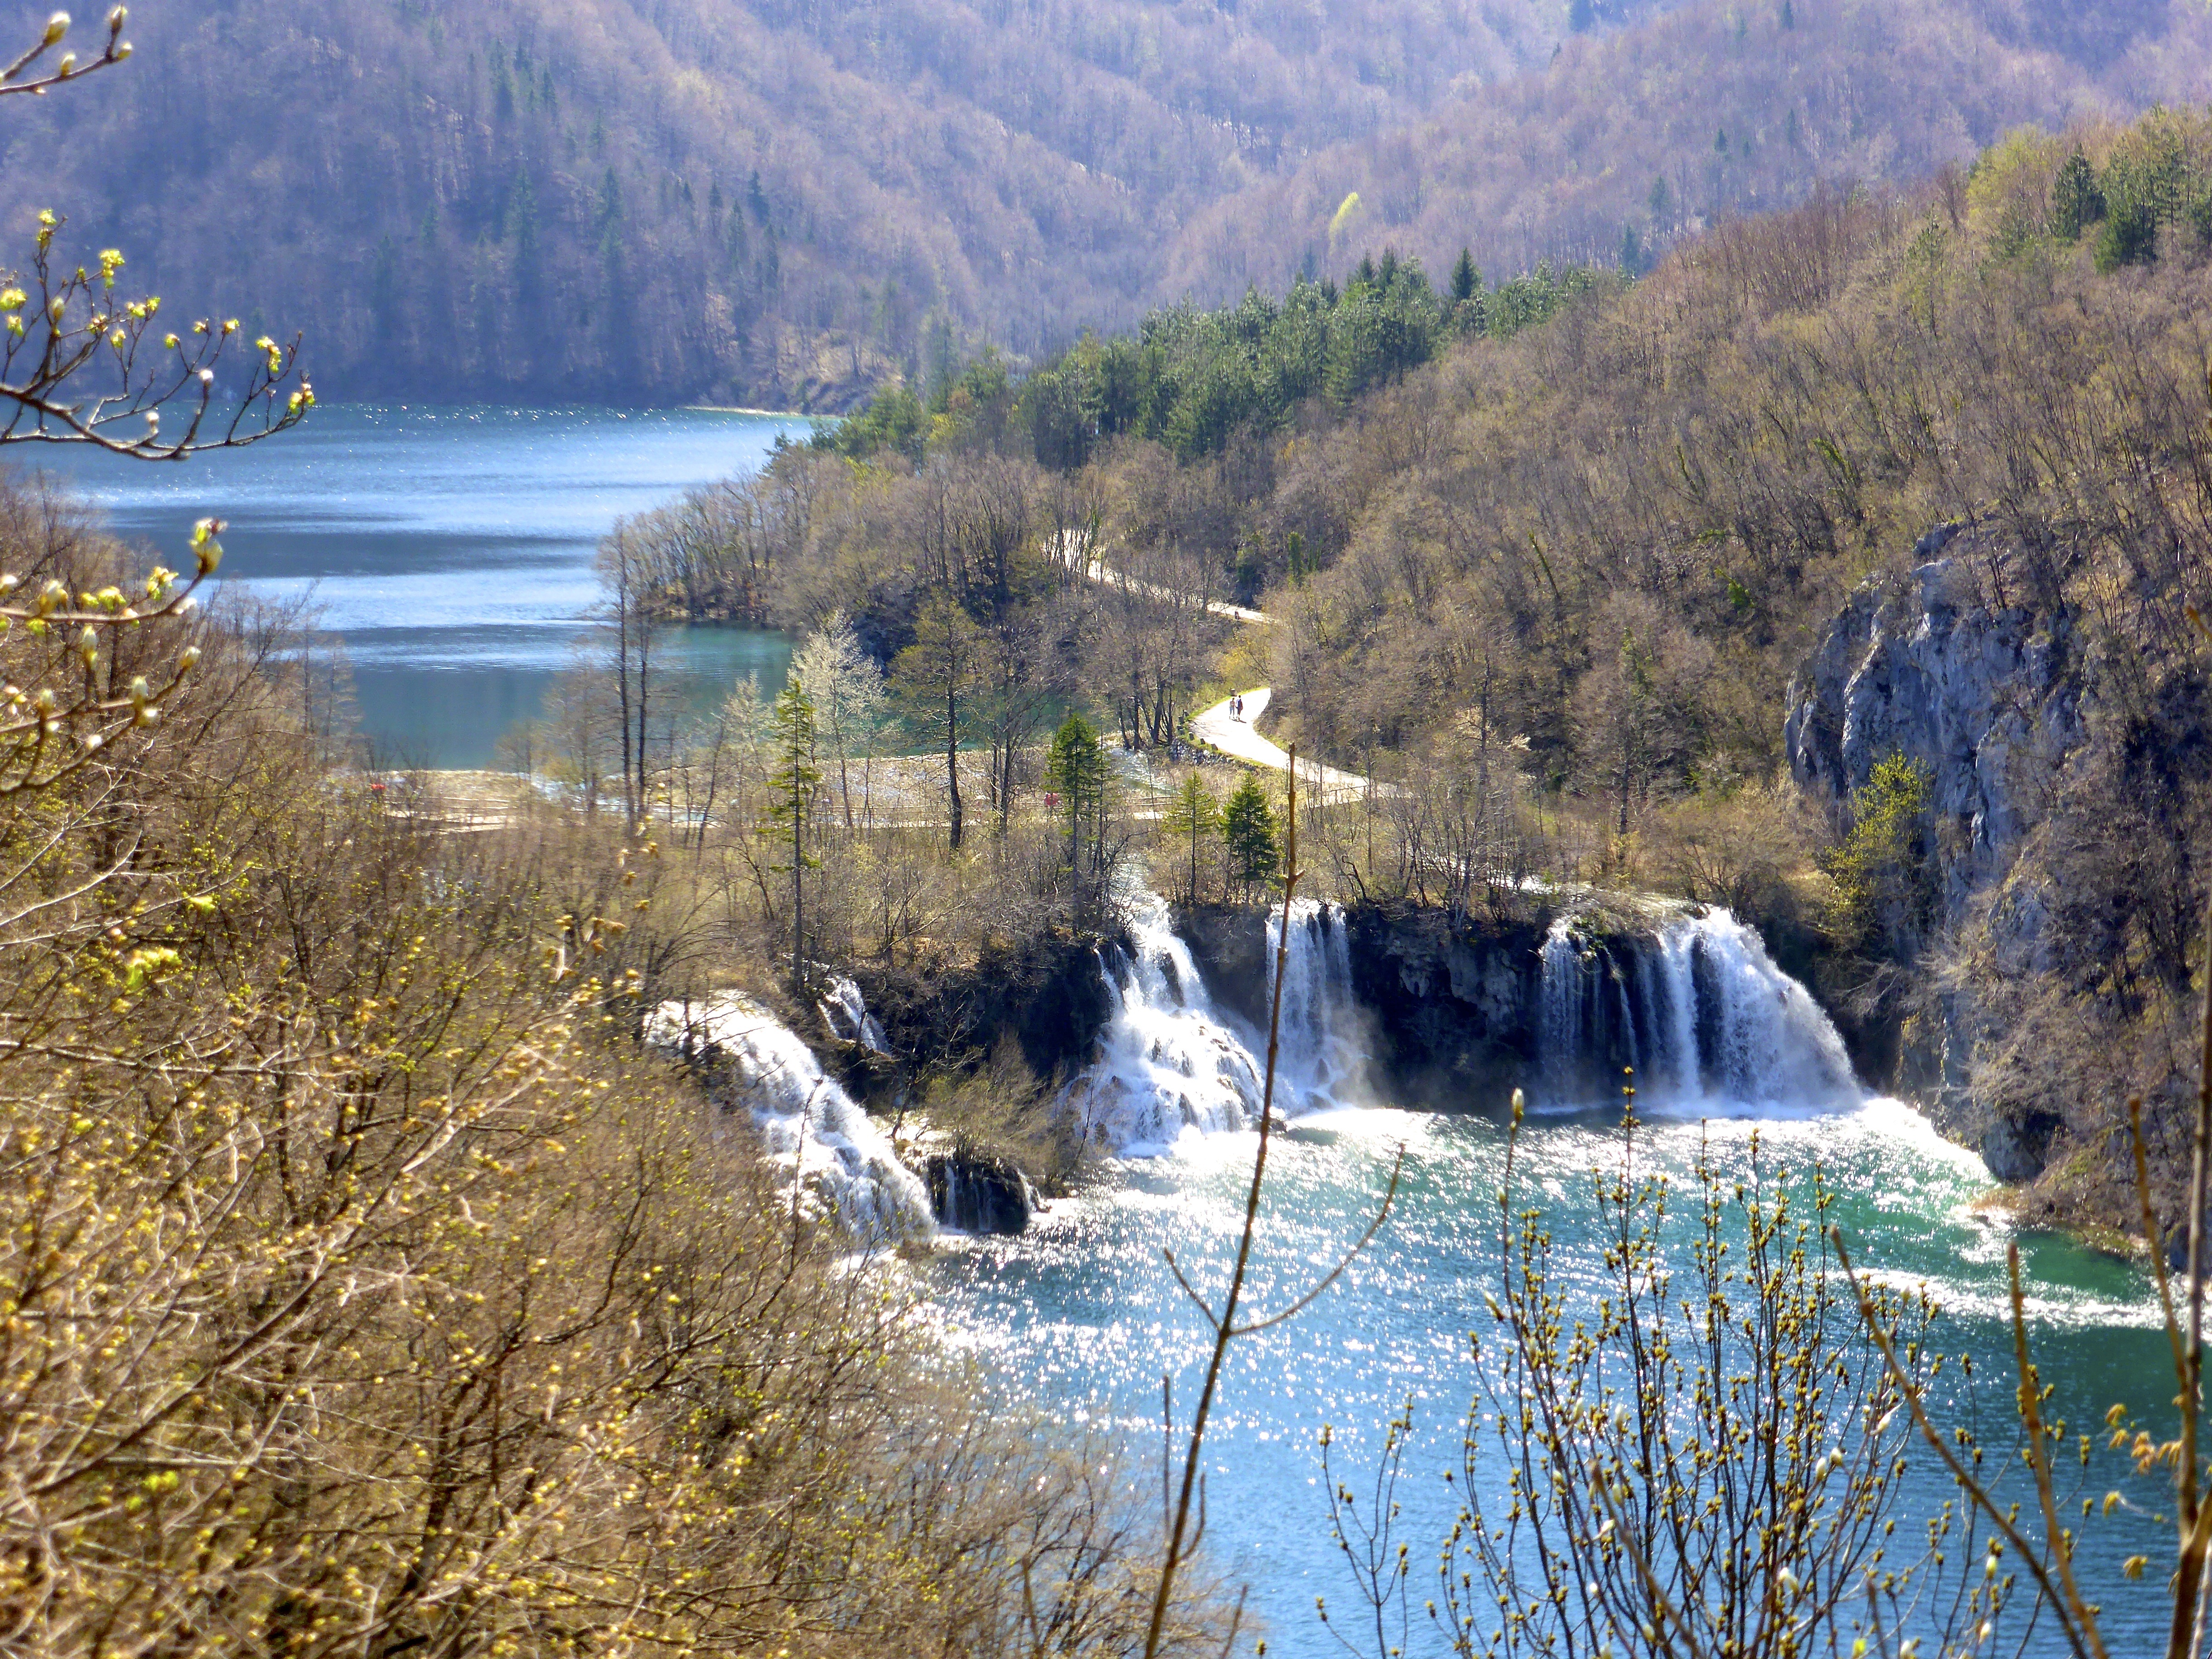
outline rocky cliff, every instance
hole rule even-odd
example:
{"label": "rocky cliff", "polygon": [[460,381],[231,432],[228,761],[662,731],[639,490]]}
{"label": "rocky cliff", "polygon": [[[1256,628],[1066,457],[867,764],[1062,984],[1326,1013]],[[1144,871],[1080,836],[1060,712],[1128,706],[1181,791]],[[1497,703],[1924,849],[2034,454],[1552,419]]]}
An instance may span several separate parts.
{"label": "rocky cliff", "polygon": [[2179,1103],[2195,1088],[2188,1058],[2201,881],[2191,855],[2203,820],[2204,684],[2192,658],[2145,647],[2139,635],[2067,605],[2026,604],[2007,588],[2005,552],[1989,531],[1947,526],[1923,539],[1910,572],[1863,585],[1838,612],[1790,688],[1784,732],[1792,774],[1848,828],[1853,797],[1883,758],[1900,755],[1925,771],[1929,821],[1924,845],[1935,914],[1923,937],[1890,942],[1887,960],[1862,962],[1851,994],[1881,1008],[1895,1037],[1891,1066],[1867,1079],[1916,1100],[1947,1134],[1977,1149],[2001,1181],[2034,1184],[2021,1202],[2028,1215],[2132,1225],[2135,1203],[2124,1140],[2115,1137],[2127,1096],[2146,1100],[2156,1187],[2171,1187]]}

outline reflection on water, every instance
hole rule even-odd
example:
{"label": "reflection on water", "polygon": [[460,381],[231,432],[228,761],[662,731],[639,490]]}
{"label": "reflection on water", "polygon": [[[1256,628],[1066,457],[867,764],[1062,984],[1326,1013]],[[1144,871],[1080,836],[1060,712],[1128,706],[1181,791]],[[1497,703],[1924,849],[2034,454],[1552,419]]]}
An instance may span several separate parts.
{"label": "reflection on water", "polygon": [[[1331,1547],[1314,1439],[1324,1422],[1336,1427],[1340,1476],[1369,1468],[1384,1424],[1410,1398],[1418,1429],[1401,1493],[1413,1528],[1415,1615],[1432,1591],[1435,1553],[1456,1510],[1440,1475],[1456,1463],[1473,1376],[1466,1337],[1488,1319],[1481,1296],[1498,1283],[1497,1192],[1505,1143],[1503,1130],[1480,1118],[1358,1109],[1304,1123],[1275,1143],[1251,1307],[1276,1306],[1354,1238],[1372,1214],[1396,1146],[1407,1146],[1406,1172],[1394,1218],[1331,1293],[1294,1322],[1234,1345],[1207,1450],[1210,1548],[1249,1580],[1269,1623],[1269,1652],[1292,1656],[1340,1652],[1313,1615],[1316,1593],[1343,1603],[1352,1587]],[[1172,1373],[1180,1404],[1196,1399],[1203,1328],[1161,1261],[1164,1240],[1202,1289],[1223,1284],[1234,1249],[1254,1138],[1225,1133],[1185,1142],[1177,1158],[1115,1164],[1092,1189],[1053,1206],[1027,1236],[967,1242],[932,1270],[945,1328],[1015,1389],[1040,1390],[1073,1419],[1109,1427],[1151,1464],[1158,1458],[1160,1376]],[[1946,1310],[1941,1346],[1985,1361],[1984,1408],[2002,1416],[2010,1391],[2009,1343],[2002,1326],[2005,1230],[1968,1208],[1989,1185],[1978,1159],[1942,1142],[1909,1108],[1882,1101],[1843,1114],[1712,1124],[1713,1158],[1723,1170],[1746,1165],[1756,1127],[1767,1170],[1821,1168],[1843,1196],[1839,1216],[1858,1259],[1930,1291]],[[2143,1276],[2126,1265],[2046,1236],[2026,1241],[2041,1360],[2066,1416],[2085,1425],[2118,1399],[2150,1415],[2172,1394],[2172,1375]],[[1533,1121],[1521,1142],[1526,1195],[1546,1206],[1563,1271],[1587,1290],[1600,1272],[1589,1170],[1618,1161],[1615,1131],[1595,1119]],[[2117,1563],[2129,1553],[2170,1548],[2166,1528],[2123,1515],[2092,1528],[2086,1556],[2117,1628],[2154,1639],[2160,1587],[2119,1582]],[[1679,1121],[1647,1125],[1638,1163],[1687,1182],[1704,1127]],[[1941,1476],[1917,1472],[1899,1532],[1953,1495]]]}
{"label": "reflection on water", "polygon": [[[599,600],[591,567],[597,542],[617,518],[657,507],[691,486],[759,467],[779,436],[802,439],[811,428],[804,420],[698,410],[438,409],[357,405],[323,407],[296,431],[247,449],[164,465],[62,448],[50,460],[93,496],[118,534],[148,540],[175,564],[191,523],[203,515],[227,519],[225,586],[281,603],[307,599],[345,645],[364,734],[392,764],[491,766],[501,732],[537,713],[544,691],[587,644],[586,614]],[[790,650],[780,636],[738,629],[675,629],[662,653],[672,690],[693,708],[713,707],[749,671],[772,693],[787,672]]]}

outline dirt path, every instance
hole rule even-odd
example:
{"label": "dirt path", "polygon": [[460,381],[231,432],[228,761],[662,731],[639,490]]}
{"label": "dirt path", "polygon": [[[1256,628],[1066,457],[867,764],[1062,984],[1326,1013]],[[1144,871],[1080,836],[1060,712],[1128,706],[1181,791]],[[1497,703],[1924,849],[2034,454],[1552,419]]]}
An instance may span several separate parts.
{"label": "dirt path", "polygon": [[[1243,712],[1241,720],[1231,711],[1236,698],[1227,698],[1192,717],[1191,730],[1196,738],[1239,760],[1273,770],[1287,771],[1290,757],[1285,750],[1256,732],[1255,725],[1271,700],[1271,687],[1259,687],[1243,693]],[[1297,770],[1301,796],[1329,804],[1364,799],[1369,787],[1365,778],[1314,762],[1300,761]]]}

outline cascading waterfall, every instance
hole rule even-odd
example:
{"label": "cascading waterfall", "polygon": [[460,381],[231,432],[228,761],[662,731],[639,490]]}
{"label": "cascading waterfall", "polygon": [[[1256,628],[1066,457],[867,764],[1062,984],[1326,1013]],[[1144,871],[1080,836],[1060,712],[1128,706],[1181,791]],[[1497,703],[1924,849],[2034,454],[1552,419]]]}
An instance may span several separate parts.
{"label": "cascading waterfall", "polygon": [[898,1161],[888,1140],[838,1084],[825,1074],[811,1048],[758,1003],[732,993],[699,1003],[672,1001],[660,1005],[646,1024],[647,1042],[709,1068],[711,1091],[726,1110],[746,1109],[768,1159],[779,1171],[802,1213],[814,1218],[832,1218],[860,1245],[875,1246],[928,1237],[935,1230],[929,1198],[921,1181]]}
{"label": "cascading waterfall", "polygon": [[1088,1140],[1123,1156],[1156,1154],[1170,1151],[1186,1132],[1203,1133],[1241,1128],[1253,1121],[1262,1097],[1263,1073],[1249,1047],[1214,1009],[1188,948],[1173,932],[1168,905],[1157,895],[1147,893],[1132,902],[1128,929],[1131,946],[1104,963],[1112,1009],[1095,1063],[1073,1085],[1069,1102]]}
{"label": "cascading waterfall", "polygon": [[839,976],[833,981],[828,993],[817,1006],[833,1035],[844,1041],[853,1042],[875,1054],[888,1055],[890,1052],[883,1028],[866,1006],[865,998],[857,983],[848,976]]}
{"label": "cascading waterfall", "polygon": [[[1256,1123],[1265,1090],[1265,1035],[1215,1006],[1188,946],[1174,932],[1166,901],[1150,892],[1129,896],[1131,948],[1105,964],[1113,1007],[1096,1063],[1071,1087],[1069,1102],[1088,1139],[1120,1156],[1158,1155],[1170,1151],[1184,1136],[1245,1128]],[[1365,1061],[1351,995],[1348,953],[1340,915],[1334,907],[1300,900],[1290,912],[1275,1105],[1287,1116],[1346,1103],[1358,1097]],[[1279,906],[1267,916],[1267,962],[1271,975],[1282,913]]]}
{"label": "cascading waterfall", "polygon": [[1862,1097],[1839,1036],[1805,989],[1771,963],[1758,934],[1723,908],[1669,917],[1646,939],[1620,937],[1601,942],[1571,916],[1555,922],[1541,952],[1540,1044],[1541,1091],[1551,1107],[1588,1106],[1617,1100],[1622,1085],[1632,1081],[1641,1105],[1666,1110],[1770,1109],[1817,1109],[1854,1103]]}
{"label": "cascading waterfall", "polygon": [[[1294,901],[1286,921],[1282,906],[1273,908],[1268,915],[1267,964],[1272,981],[1277,943],[1285,945],[1279,1032],[1278,1099],[1290,1113],[1310,1112],[1352,1103],[1366,1097],[1367,1044],[1352,990],[1348,939],[1340,907],[1309,899]],[[1264,1055],[1264,1036],[1255,1051]]]}

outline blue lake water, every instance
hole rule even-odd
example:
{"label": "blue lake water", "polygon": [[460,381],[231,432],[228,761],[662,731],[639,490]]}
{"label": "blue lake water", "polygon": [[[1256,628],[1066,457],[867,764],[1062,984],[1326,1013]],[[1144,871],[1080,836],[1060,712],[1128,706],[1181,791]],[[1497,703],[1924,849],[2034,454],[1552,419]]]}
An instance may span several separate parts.
{"label": "blue lake water", "polygon": [[[296,430],[248,448],[163,465],[61,448],[48,461],[96,502],[112,530],[179,565],[191,523],[206,515],[228,520],[222,579],[229,590],[316,608],[322,628],[343,643],[362,732],[381,764],[411,766],[495,766],[501,733],[536,714],[547,687],[592,648],[595,545],[617,519],[661,505],[690,487],[760,467],[779,436],[801,441],[811,428],[803,419],[702,410],[635,411],[338,405],[319,409]],[[789,646],[780,635],[737,628],[672,629],[659,651],[676,690],[696,706],[711,706],[750,671],[773,693],[787,669]]]}
{"label": "blue lake water", "polygon": [[[1343,1622],[1358,1608],[1352,1580],[1333,1544],[1316,1437],[1333,1425],[1336,1477],[1367,1497],[1385,1423],[1411,1404],[1415,1431],[1398,1494],[1413,1564],[1411,1655],[1449,1651],[1423,1622],[1458,1498],[1442,1476],[1456,1468],[1476,1373],[1468,1335],[1495,1331],[1483,1295],[1498,1286],[1498,1188],[1507,1137],[1486,1118],[1370,1109],[1310,1121],[1275,1140],[1249,1308],[1267,1312],[1293,1297],[1361,1233],[1380,1199],[1396,1148],[1406,1147],[1405,1175],[1392,1218],[1334,1289],[1296,1321],[1234,1344],[1205,1455],[1211,1561],[1249,1584],[1270,1653],[1300,1659],[1345,1652],[1315,1614],[1319,1595]],[[1158,1492],[1162,1376],[1172,1376],[1179,1425],[1198,1395],[1209,1338],[1161,1256],[1171,1246],[1195,1285],[1217,1297],[1232,1261],[1255,1137],[1224,1132],[1159,1158],[1120,1162],[1018,1238],[963,1240],[934,1271],[938,1311],[948,1331],[992,1372],[1135,1450]],[[1731,1176],[1749,1170],[1753,1133],[1769,1178],[1824,1169],[1856,1260],[1895,1283],[1927,1285],[1943,1310],[1936,1346],[1974,1357],[1983,1382],[1974,1399],[1996,1462],[2014,1379],[2004,1313],[2007,1226],[1970,1208],[1990,1184],[1977,1158],[1942,1142],[1908,1107],[1879,1101],[1861,1110],[1713,1123],[1654,1121],[1643,1132],[1638,1168],[1671,1177],[1684,1195],[1700,1147]],[[2039,1358],[2063,1413],[2086,1428],[2119,1400],[2155,1422],[2173,1393],[2172,1372],[2144,1273],[2050,1234],[2022,1238]],[[1590,1170],[1619,1169],[1618,1133],[1605,1116],[1530,1121],[1521,1146],[1521,1200],[1544,1209],[1569,1307],[1587,1316],[1603,1276]],[[2094,1522],[2081,1559],[2103,1600],[2115,1652],[2153,1651],[2163,1638],[2161,1571],[2127,1583],[2118,1567],[2130,1553],[2171,1559],[2172,1535],[2145,1509]],[[1897,1510],[1900,1549],[1956,1491],[1917,1442],[1905,1449],[1915,1465]],[[2148,1505],[2160,1490],[2128,1481],[2118,1457],[2100,1458],[2091,1495],[2123,1485]],[[1955,1364],[1942,1391],[1942,1410],[1964,1411]],[[2045,1620],[2031,1650],[2057,1652]]]}

